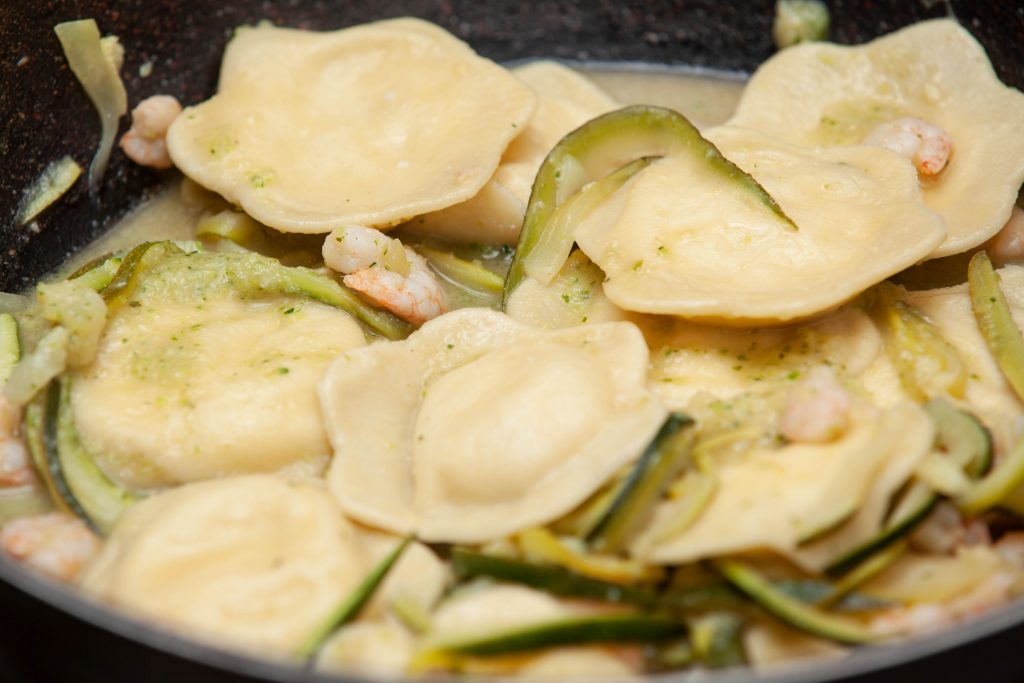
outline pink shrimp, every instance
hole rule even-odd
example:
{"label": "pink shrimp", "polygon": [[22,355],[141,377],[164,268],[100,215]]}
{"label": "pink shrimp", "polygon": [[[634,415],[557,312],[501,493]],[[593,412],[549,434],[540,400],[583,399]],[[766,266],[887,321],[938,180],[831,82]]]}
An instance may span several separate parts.
{"label": "pink shrimp", "polygon": [[945,168],[953,149],[953,141],[947,132],[940,127],[920,119],[907,117],[881,124],[864,139],[864,144],[880,146],[890,149],[912,161],[920,174],[924,176],[933,176],[938,174]]}
{"label": "pink shrimp", "polygon": [[99,547],[98,539],[82,520],[63,513],[50,513],[40,516],[19,518],[6,525],[0,533],[0,546],[7,553],[34,568],[62,581],[71,580],[83,565],[95,555]]}
{"label": "pink shrimp", "polygon": [[173,165],[167,150],[165,138],[171,123],[182,112],[182,107],[174,97],[167,95],[155,95],[144,100],[132,110],[132,126],[120,140],[120,147],[130,159],[141,165],[159,169],[167,169]]}

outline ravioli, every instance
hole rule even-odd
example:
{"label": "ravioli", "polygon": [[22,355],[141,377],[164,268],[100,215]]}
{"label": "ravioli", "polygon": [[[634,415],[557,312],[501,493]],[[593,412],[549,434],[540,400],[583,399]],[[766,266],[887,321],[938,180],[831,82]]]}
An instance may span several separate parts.
{"label": "ravioli", "polygon": [[[888,485],[887,468],[900,469],[905,480],[932,446],[933,426],[921,408],[909,403],[884,411],[862,403],[855,405],[848,430],[839,440],[825,444],[792,444],[777,448],[758,448],[716,465],[717,490],[707,507],[690,527],[671,539],[655,544],[653,535],[672,506],[663,503],[646,533],[640,534],[631,551],[640,558],[656,563],[678,564],[727,554],[758,550],[773,550],[801,564],[818,564],[800,554],[799,544],[841,524],[845,519],[857,524],[859,514],[855,514],[865,500],[874,500],[881,476]],[[870,509],[877,526],[884,510]],[[899,461],[898,468],[890,462]]]}
{"label": "ravioli", "polygon": [[564,135],[591,119],[616,108],[618,104],[583,76],[554,62],[541,60],[513,69],[513,73],[538,94],[538,107],[530,121],[508,147],[495,174],[479,193],[470,200],[444,210],[420,216],[408,223],[405,229],[410,232],[435,236],[459,242],[514,244],[518,238],[535,176],[544,158]]}
{"label": "ravioli", "polygon": [[187,109],[174,122],[167,135],[168,150],[175,164],[189,177],[235,203],[260,222],[286,232],[325,233],[342,224],[354,223],[387,228],[410,217],[460,203],[477,194],[493,174],[508,144],[529,121],[536,106],[536,95],[523,83],[499,66],[476,55],[468,46],[435,25],[405,17],[324,33],[263,26],[241,30],[227,46],[218,94],[201,104]]}
{"label": "ravioli", "polygon": [[648,356],[641,333],[629,323],[608,323],[545,333],[522,325],[502,314],[484,309],[463,309],[430,321],[404,342],[379,343],[341,355],[329,368],[320,386],[321,404],[335,456],[328,473],[329,485],[345,511],[357,520],[395,533],[414,533],[424,541],[472,543],[490,541],[531,526],[544,524],[568,512],[601,486],[616,470],[637,458],[667,415],[663,405],[644,387]]}
{"label": "ravioli", "polygon": [[291,656],[362,579],[372,565],[355,526],[344,518],[329,493],[320,484],[287,482],[269,475],[251,475],[187,485],[145,500],[128,511],[105,544],[98,558],[83,572],[80,583],[86,591],[144,617],[155,619],[184,634],[204,636],[214,642],[266,655]]}
{"label": "ravioli", "polygon": [[612,302],[627,310],[733,323],[797,320],[834,308],[874,284],[927,256],[944,238],[942,218],[922,205],[916,172],[904,159],[887,150],[865,147],[805,149],[778,142],[754,130],[722,126],[705,134],[723,154],[760,182],[798,227],[785,223],[749,191],[708,172],[702,160],[678,154],[651,164],[581,222],[574,233],[578,245],[606,273],[605,293]]}
{"label": "ravioli", "polygon": [[694,396],[703,392],[725,400],[743,393],[772,391],[797,379],[813,366],[826,363],[846,379],[857,377],[869,368],[882,353],[881,337],[870,318],[858,308],[850,306],[811,322],[789,327],[727,328],[692,323],[684,320],[661,317],[646,317],[638,321],[652,350],[651,371],[652,388],[672,410],[685,410]]}
{"label": "ravioli", "polygon": [[821,43],[807,43],[781,51],[757,70],[745,89],[731,124],[755,128],[790,143],[809,146],[859,144],[877,125],[903,117],[915,117],[940,126],[953,138],[953,152],[948,166],[934,179],[922,180],[923,202],[944,217],[949,235],[929,256],[938,257],[965,251],[986,241],[1006,223],[1024,177],[1024,94],[1000,83],[983,49],[969,33],[950,18],[919,23],[861,46],[847,47]]}
{"label": "ravioli", "polygon": [[[145,290],[132,305],[121,308],[108,322],[95,360],[72,378],[71,400],[75,422],[83,443],[106,474],[130,490],[145,490],[232,474],[273,471],[290,466],[322,471],[330,454],[317,400],[316,385],[328,364],[340,352],[366,343],[360,327],[348,314],[317,303],[287,297],[248,300],[206,279],[219,277],[220,255],[197,254],[170,260],[165,267],[147,274]],[[191,278],[192,287],[184,287],[179,277]]]}

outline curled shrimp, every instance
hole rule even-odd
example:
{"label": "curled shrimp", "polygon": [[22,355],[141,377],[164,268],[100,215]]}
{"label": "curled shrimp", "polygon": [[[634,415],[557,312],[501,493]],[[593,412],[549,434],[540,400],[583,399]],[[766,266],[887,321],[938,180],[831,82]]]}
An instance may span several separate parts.
{"label": "curled shrimp", "polygon": [[415,252],[377,230],[362,226],[349,225],[335,230],[326,238],[322,251],[325,263],[330,268],[344,274],[343,283],[403,319],[418,325],[443,314],[447,310],[443,290],[425,260]]}
{"label": "curled shrimp", "polygon": [[791,442],[800,443],[825,443],[839,436],[848,427],[851,402],[849,394],[840,384],[831,368],[820,366],[814,368],[791,388],[787,395],[785,404],[779,420],[779,434]]}
{"label": "curled shrimp", "polygon": [[907,117],[884,123],[875,128],[864,140],[864,144],[886,147],[912,161],[920,174],[924,176],[933,176],[938,174],[945,168],[953,149],[953,140],[943,128],[920,119]]}
{"label": "curled shrimp", "polygon": [[127,156],[138,164],[159,169],[167,169],[173,165],[168,153],[166,143],[166,134],[172,122],[182,112],[182,107],[172,95],[156,95],[145,99],[132,110],[132,126],[120,140],[120,146]]}
{"label": "curled shrimp", "polygon": [[28,457],[26,446],[18,434],[18,427],[20,420],[20,410],[6,399],[4,395],[0,392],[0,488],[28,485],[35,480],[34,471]]}
{"label": "curled shrimp", "polygon": [[64,513],[51,513],[43,515],[16,519],[5,526],[0,533],[0,546],[7,553],[34,568],[62,581],[67,581],[73,578],[84,564],[95,555],[99,547],[98,539],[82,520]]}

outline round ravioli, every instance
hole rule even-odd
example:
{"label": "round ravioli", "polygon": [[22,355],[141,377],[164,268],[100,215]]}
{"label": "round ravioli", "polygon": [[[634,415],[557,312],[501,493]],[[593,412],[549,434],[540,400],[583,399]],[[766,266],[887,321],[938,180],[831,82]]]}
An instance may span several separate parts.
{"label": "round ravioli", "polygon": [[484,309],[463,309],[430,321],[406,341],[381,343],[343,354],[330,366],[320,386],[321,404],[335,456],[328,474],[329,485],[344,509],[360,521],[398,533],[414,532],[425,541],[482,542],[555,519],[580,503],[624,465],[635,459],[654,435],[667,412],[645,386],[648,353],[641,333],[629,323],[610,323],[550,332],[525,327],[505,315]]}
{"label": "round ravioli", "polygon": [[953,19],[943,19],[919,23],[861,46],[847,47],[821,43],[808,43],[783,50],[760,67],[748,83],[731,123],[755,128],[792,143],[804,145],[858,145],[877,125],[905,117],[919,118],[942,127],[953,139],[953,153],[947,166],[938,176],[921,180],[924,202],[944,217],[949,235],[930,256],[938,257],[967,250],[984,242],[1006,223],[1024,176],[1024,94],[1001,84],[980,44]]}
{"label": "round ravioli", "polygon": [[592,118],[616,108],[618,104],[583,76],[573,70],[554,62],[542,60],[512,69],[513,73],[535,91],[538,97],[538,108],[527,125],[508,147],[495,174],[479,193],[470,200],[443,210],[421,216],[408,223],[404,230],[462,242],[514,244],[518,238],[535,176],[545,157],[563,136]]}
{"label": "round ravioli", "polygon": [[166,142],[173,161],[187,176],[239,205],[260,222],[287,232],[325,233],[342,223],[389,226],[414,216],[462,202],[477,194],[494,172],[506,147],[532,116],[537,103],[533,91],[503,68],[476,55],[469,47],[440,28],[419,20],[406,18],[378,22],[327,33],[261,26],[240,31],[227,47],[218,94],[202,104],[186,109],[170,128]]}
{"label": "round ravioli", "polygon": [[189,635],[200,635],[215,642],[268,655],[291,656],[365,576],[372,563],[355,527],[344,518],[330,494],[320,484],[287,482],[269,475],[250,475],[188,485],[144,500],[126,513],[94,562],[85,569],[80,581],[87,592]]}
{"label": "round ravioli", "polygon": [[678,154],[651,164],[579,223],[574,235],[581,249],[606,273],[605,293],[612,302],[627,310],[723,321],[784,321],[806,317],[835,307],[878,282],[926,257],[944,238],[943,220],[921,203],[916,171],[895,153],[870,147],[798,148],[745,128],[719,127],[705,134],[724,155],[762,184],[797,227],[785,222],[745,187],[728,181],[699,158]]}
{"label": "round ravioli", "polygon": [[[717,490],[707,507],[690,527],[669,538],[659,538],[659,528],[665,528],[674,509],[670,502],[661,504],[649,528],[636,539],[632,553],[655,563],[677,564],[733,553],[768,549],[781,553],[808,569],[821,570],[824,553],[806,554],[800,545],[838,526],[840,533],[852,524],[858,528],[857,540],[863,541],[879,530],[886,508],[873,502],[887,499],[908,477],[933,444],[933,426],[927,415],[917,405],[906,403],[883,412],[867,403],[857,403],[852,412],[850,426],[838,441],[822,444],[790,444],[779,448],[759,447],[716,465]],[[835,545],[830,560],[844,549]]]}
{"label": "round ravioli", "polygon": [[[71,377],[71,406],[82,442],[108,476],[129,489],[145,490],[232,474],[274,471],[292,465],[321,471],[331,453],[317,402],[316,385],[329,363],[340,352],[366,343],[360,327],[347,313],[316,303],[287,297],[276,300],[247,300],[203,282],[204,265],[214,274],[223,262],[218,255],[197,254],[174,259],[161,269],[147,273],[145,291],[132,305],[121,308],[109,321],[94,362]],[[194,289],[179,287],[181,275],[194,276]]]}

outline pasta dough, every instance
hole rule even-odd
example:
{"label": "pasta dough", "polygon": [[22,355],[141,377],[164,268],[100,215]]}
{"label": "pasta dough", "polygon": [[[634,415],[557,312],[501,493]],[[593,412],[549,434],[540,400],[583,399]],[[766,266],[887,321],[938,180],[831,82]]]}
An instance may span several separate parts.
{"label": "pasta dough", "polygon": [[329,484],[345,511],[360,521],[399,533],[414,532],[425,541],[482,542],[549,521],[569,511],[597,489],[616,470],[636,458],[656,432],[667,412],[644,387],[648,354],[639,330],[627,323],[609,323],[546,333],[522,326],[506,316],[484,309],[463,309],[433,320],[404,342],[381,343],[339,356],[320,385],[321,402],[335,456],[328,474]]}
{"label": "pasta dough", "polygon": [[942,219],[921,204],[916,171],[902,158],[890,151],[866,147],[803,149],[784,144],[749,129],[723,126],[706,133],[723,154],[758,180],[796,224],[796,229],[781,220],[746,190],[707,172],[702,160],[677,154],[650,165],[581,222],[574,234],[581,249],[608,275],[604,291],[612,302],[627,310],[730,322],[785,321],[806,317],[835,307],[874,284],[927,256],[944,238]]}
{"label": "pasta dough", "polygon": [[89,592],[189,635],[200,634],[216,642],[268,655],[291,656],[360,581],[372,565],[355,526],[346,520],[327,491],[319,484],[286,482],[268,475],[251,475],[184,486],[145,500],[127,512],[97,558],[81,576],[81,585]]}
{"label": "pasta dough", "polygon": [[419,214],[457,204],[477,194],[493,174],[506,147],[532,116],[537,98],[530,89],[504,69],[474,54],[468,46],[433,24],[405,17],[326,33],[263,26],[243,30],[228,44],[218,95],[180,115],[168,131],[167,146],[174,163],[190,178],[237,204],[260,222],[287,232],[326,233],[338,225],[350,223],[387,227]]}
{"label": "pasta dough", "polygon": [[563,136],[587,121],[616,107],[615,102],[577,72],[553,62],[541,60],[513,69],[513,73],[538,94],[538,108],[526,127],[509,145],[495,174],[479,193],[470,200],[446,209],[419,217],[408,223],[405,229],[413,233],[430,235],[461,242],[514,244],[518,237],[536,173],[545,157]]}
{"label": "pasta dough", "polygon": [[[198,254],[171,260],[165,268],[147,275],[147,287],[134,306],[125,306],[109,320],[95,361],[74,377],[70,398],[81,440],[107,475],[130,490],[150,489],[231,474],[274,471],[293,464],[322,470],[330,453],[314,389],[326,366],[337,353],[366,343],[360,327],[348,314],[321,304],[289,298],[248,300],[203,278],[218,277],[220,258]],[[176,278],[183,273],[192,279],[192,288],[182,286]]]}
{"label": "pasta dough", "polygon": [[953,19],[943,19],[919,23],[861,46],[850,47],[821,43],[809,43],[783,50],[759,68],[746,87],[731,124],[755,128],[787,142],[802,145],[847,145],[860,143],[877,125],[903,117],[914,117],[942,127],[953,139],[953,154],[947,167],[934,179],[922,180],[923,201],[945,219],[948,236],[929,256],[938,257],[965,251],[986,241],[1006,223],[1024,177],[1024,94],[1000,83],[981,45]]}

